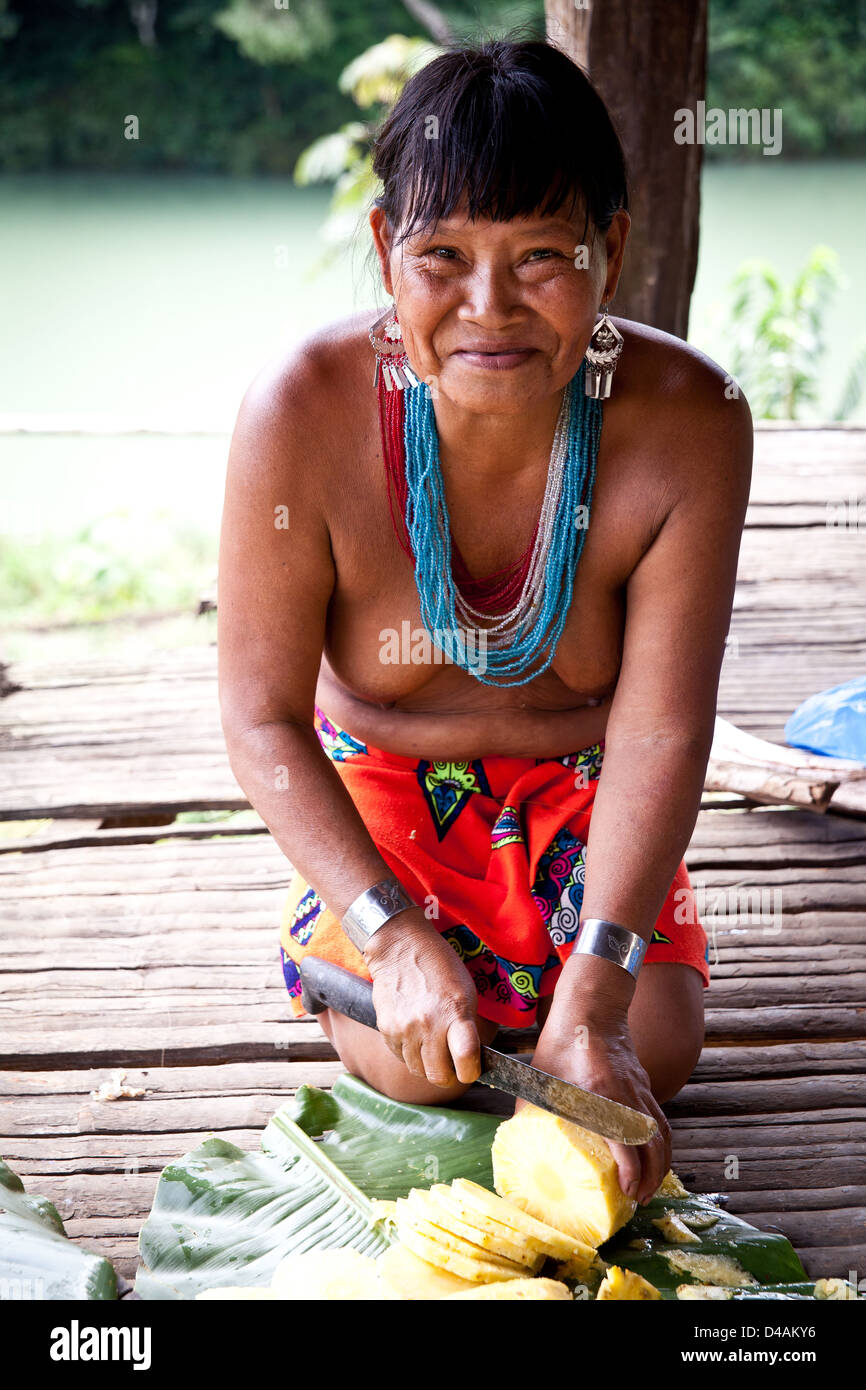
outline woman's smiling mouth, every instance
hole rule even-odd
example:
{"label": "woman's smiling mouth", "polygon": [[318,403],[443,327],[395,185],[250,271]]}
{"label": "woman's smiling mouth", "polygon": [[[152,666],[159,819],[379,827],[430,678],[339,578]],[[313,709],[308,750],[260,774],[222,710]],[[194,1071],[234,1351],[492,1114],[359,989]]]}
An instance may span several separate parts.
{"label": "woman's smiling mouth", "polygon": [[516,346],[492,346],[490,347],[473,347],[456,350],[452,355],[459,357],[465,364],[487,369],[504,370],[515,368],[526,362],[537,351],[534,347]]}

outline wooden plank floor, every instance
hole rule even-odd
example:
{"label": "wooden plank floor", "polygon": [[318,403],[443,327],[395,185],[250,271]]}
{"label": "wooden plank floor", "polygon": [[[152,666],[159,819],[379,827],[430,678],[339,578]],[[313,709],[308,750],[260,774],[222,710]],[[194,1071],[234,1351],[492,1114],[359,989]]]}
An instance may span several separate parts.
{"label": "wooden plank floor", "polygon": [[[152,844],[87,846],[0,855],[0,894],[5,902],[0,1151],[31,1187],[56,1200],[72,1234],[109,1254],[127,1275],[135,1268],[135,1236],[148,1210],[159,1169],[212,1131],[252,1146],[270,1115],[302,1082],[328,1086],[341,1068],[315,1021],[291,1021],[276,953],[276,925],[290,870],[269,834],[202,839],[183,836]],[[730,1209],[788,1233],[812,1274],[844,1274],[866,1262],[866,1007],[866,825],[799,811],[754,809],[702,811],[687,859],[711,940],[713,982],[707,996],[707,1045],[691,1083],[666,1108],[675,1130],[675,1164],[688,1184],[729,1194]],[[97,1101],[89,1093],[121,1066],[146,1095],[137,1100]]]}
{"label": "wooden plank floor", "polygon": [[[315,1021],[291,1021],[278,962],[277,930],[290,868],[255,816],[242,826],[160,822],[182,811],[245,806],[227,766],[216,710],[214,651],[204,648],[155,653],[137,663],[98,661],[13,669],[6,676],[21,687],[0,701],[0,820],[55,819],[35,832],[0,842],[0,977],[0,1151],[30,1189],[54,1199],[73,1238],[108,1255],[129,1278],[137,1264],[136,1239],[161,1169],[213,1131],[253,1149],[271,1113],[304,1082],[329,1087],[341,1068]],[[865,1275],[866,1266],[866,819],[759,807],[731,798],[714,800],[701,814],[686,858],[712,951],[706,1045],[692,1080],[666,1108],[674,1133],[674,1166],[693,1189],[725,1192],[732,1210],[789,1235],[812,1275]],[[851,524],[851,504],[866,488],[866,432],[759,431],[756,470],[718,712],[760,736],[781,740],[784,720],[802,697],[863,671],[865,527]],[[103,1102],[90,1094],[119,1068],[143,1097]],[[481,1088],[467,1103],[489,1109],[492,1095]],[[100,829],[106,815],[127,823]]]}

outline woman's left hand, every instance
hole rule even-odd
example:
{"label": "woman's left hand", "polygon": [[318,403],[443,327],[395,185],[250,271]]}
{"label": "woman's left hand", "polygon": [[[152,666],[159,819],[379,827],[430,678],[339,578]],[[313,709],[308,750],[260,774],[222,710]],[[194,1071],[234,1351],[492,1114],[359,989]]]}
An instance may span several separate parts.
{"label": "woman's left hand", "polygon": [[607,1141],[617,1164],[621,1189],[639,1203],[650,1201],[671,1165],[671,1137],[668,1123],[651,1090],[649,1076],[638,1059],[628,1025],[627,1011],[612,1009],[578,1018],[572,1008],[567,1028],[555,1019],[555,1006],[541,1033],[533,1059],[534,1067],[649,1115],[657,1121],[659,1131],[647,1144],[636,1146]]}

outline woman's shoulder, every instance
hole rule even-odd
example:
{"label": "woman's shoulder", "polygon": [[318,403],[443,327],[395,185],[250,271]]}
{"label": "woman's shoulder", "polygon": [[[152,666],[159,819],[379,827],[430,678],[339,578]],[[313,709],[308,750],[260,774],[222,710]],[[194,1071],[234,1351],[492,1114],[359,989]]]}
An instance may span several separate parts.
{"label": "woman's shoulder", "polygon": [[376,309],[368,309],[325,325],[277,353],[265,363],[249,387],[247,396],[287,408],[303,408],[332,417],[366,374],[370,387],[373,379],[374,357],[367,334],[377,315]]}

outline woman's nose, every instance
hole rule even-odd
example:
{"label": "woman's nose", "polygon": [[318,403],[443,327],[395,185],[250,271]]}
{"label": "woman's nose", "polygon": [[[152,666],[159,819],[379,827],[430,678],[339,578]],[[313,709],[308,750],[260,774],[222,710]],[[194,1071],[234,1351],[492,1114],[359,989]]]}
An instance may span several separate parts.
{"label": "woman's nose", "polygon": [[465,284],[465,301],[460,309],[460,317],[491,327],[500,326],[513,320],[518,303],[515,284],[510,273],[500,268],[477,268]]}

